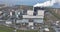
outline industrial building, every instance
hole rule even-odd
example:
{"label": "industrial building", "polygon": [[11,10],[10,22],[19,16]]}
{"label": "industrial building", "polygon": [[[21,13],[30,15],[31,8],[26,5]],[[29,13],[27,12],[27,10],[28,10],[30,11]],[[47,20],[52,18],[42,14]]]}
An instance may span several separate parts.
{"label": "industrial building", "polygon": [[[33,10],[27,10],[25,15],[22,15],[23,20],[22,18],[22,20],[17,20],[17,23],[23,23],[23,25],[22,26],[26,27],[26,26],[29,27],[31,29],[35,29],[33,28],[37,26],[40,27],[37,25],[44,24],[44,19],[43,21],[44,17],[44,13],[45,11],[43,7],[39,7],[35,6],[37,7],[33,7]],[[23,13],[24,13],[24,12],[23,11]],[[27,24],[28,25],[26,25],[26,24]],[[25,26],[24,26],[24,25],[25,25]]]}
{"label": "industrial building", "polygon": [[2,13],[2,17],[6,18],[1,20],[5,20],[5,22],[7,25],[18,24],[20,25],[20,29],[21,28],[25,27],[26,29],[26,27],[30,29],[34,29],[36,27],[40,27],[41,24],[44,24],[44,19],[43,21],[44,17],[44,13],[45,11],[44,7],[39,6],[35,6],[34,4],[33,9],[34,10],[29,10],[25,11],[20,9],[15,9],[15,10],[10,8],[6,8],[8,9],[2,10],[3,15]]}

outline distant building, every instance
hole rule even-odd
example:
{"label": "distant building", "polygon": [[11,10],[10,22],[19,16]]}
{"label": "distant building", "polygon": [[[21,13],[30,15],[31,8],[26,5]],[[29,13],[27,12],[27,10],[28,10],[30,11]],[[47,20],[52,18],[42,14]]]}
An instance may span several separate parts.
{"label": "distant building", "polygon": [[0,4],[0,9],[6,7],[8,6],[4,4]]}

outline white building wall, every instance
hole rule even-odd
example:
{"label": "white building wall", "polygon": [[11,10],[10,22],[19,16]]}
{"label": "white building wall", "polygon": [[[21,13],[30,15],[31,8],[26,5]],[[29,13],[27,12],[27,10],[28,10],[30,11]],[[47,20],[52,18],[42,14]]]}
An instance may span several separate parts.
{"label": "white building wall", "polygon": [[4,12],[0,11],[0,14]]}
{"label": "white building wall", "polygon": [[40,15],[35,16],[31,15],[23,15],[23,18],[29,18],[27,19],[32,18],[43,18],[45,17],[41,15],[39,16]]}
{"label": "white building wall", "polygon": [[34,19],[34,22],[39,23],[43,23],[43,19]]}
{"label": "white building wall", "polygon": [[33,10],[28,10],[27,13],[27,15],[33,15],[34,10],[33,12]]}
{"label": "white building wall", "polygon": [[10,12],[10,16],[12,16],[12,12]]}
{"label": "white building wall", "polygon": [[4,22],[7,24],[13,24],[11,23],[13,22],[9,21]]}
{"label": "white building wall", "polygon": [[38,15],[44,16],[44,10],[38,10]]}
{"label": "white building wall", "polygon": [[21,20],[17,20],[16,23],[28,23],[29,19],[23,19]]}
{"label": "white building wall", "polygon": [[29,22],[29,26],[33,26],[35,24],[33,22]]}

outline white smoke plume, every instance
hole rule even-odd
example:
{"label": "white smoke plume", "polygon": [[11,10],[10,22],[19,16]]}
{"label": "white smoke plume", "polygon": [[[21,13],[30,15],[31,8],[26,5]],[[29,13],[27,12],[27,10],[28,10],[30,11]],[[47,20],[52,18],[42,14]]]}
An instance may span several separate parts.
{"label": "white smoke plume", "polygon": [[34,7],[38,6],[42,6],[47,7],[48,6],[52,6],[56,3],[60,4],[60,0],[49,0],[43,3],[39,3],[35,5],[34,6]]}
{"label": "white smoke plume", "polygon": [[60,6],[60,0],[56,0],[56,1]]}

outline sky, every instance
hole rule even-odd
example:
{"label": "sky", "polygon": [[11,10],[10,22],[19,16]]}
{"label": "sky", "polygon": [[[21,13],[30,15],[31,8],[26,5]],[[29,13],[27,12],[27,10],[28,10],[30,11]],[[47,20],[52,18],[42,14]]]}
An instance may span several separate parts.
{"label": "sky", "polygon": [[[0,4],[4,4],[11,5],[28,5],[32,6],[38,3],[42,3],[47,1],[49,0],[0,0]],[[54,6],[55,7],[59,6],[58,7],[60,6],[60,5],[59,5],[55,5],[58,4],[57,2]],[[56,0],[59,1],[59,3],[60,4],[60,0]]]}
{"label": "sky", "polygon": [[16,5],[14,4],[19,5],[33,5],[39,2],[40,2],[40,3],[48,0],[0,0],[0,3],[10,4],[11,5]]}

